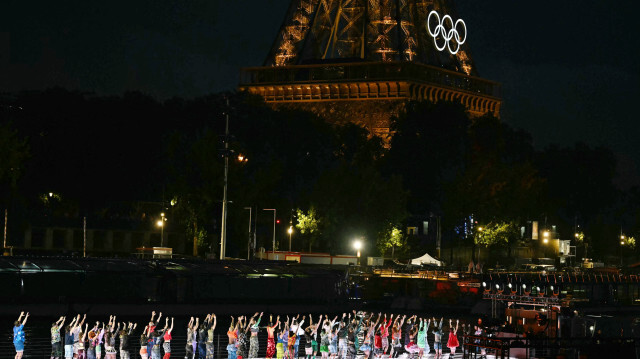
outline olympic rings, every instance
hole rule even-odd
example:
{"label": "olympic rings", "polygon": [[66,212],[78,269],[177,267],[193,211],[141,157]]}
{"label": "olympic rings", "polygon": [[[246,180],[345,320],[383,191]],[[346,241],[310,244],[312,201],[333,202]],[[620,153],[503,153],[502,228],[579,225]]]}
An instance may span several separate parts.
{"label": "olympic rings", "polygon": [[[459,19],[454,23],[452,19],[449,15],[446,15],[441,19],[439,14],[434,9],[428,15],[426,27],[429,33],[433,38],[435,47],[440,51],[443,51],[446,47],[453,56],[459,51],[461,45],[465,43],[467,35],[467,30],[466,25],[462,19]],[[431,29],[430,22],[432,15],[437,17],[437,25],[434,30]],[[458,29],[460,23],[464,29],[464,38],[460,40],[460,34]],[[445,42],[442,46],[438,46],[437,39],[438,36],[442,36]],[[451,39],[455,40],[457,46],[454,52],[451,47]],[[448,33],[445,27],[445,22],[448,20],[451,26]]]}

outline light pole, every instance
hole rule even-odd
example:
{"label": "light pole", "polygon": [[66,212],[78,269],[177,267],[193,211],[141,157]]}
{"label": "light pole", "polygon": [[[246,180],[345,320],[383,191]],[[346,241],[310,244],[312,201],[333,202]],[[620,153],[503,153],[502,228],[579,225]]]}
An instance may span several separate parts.
{"label": "light pole", "polygon": [[3,245],[3,250],[7,248],[7,231],[8,213],[8,209],[5,209],[4,214],[4,226]]}
{"label": "light pole", "polygon": [[620,239],[620,264],[622,267],[623,263],[623,247],[625,244],[625,237],[621,232]]}
{"label": "light pole", "polygon": [[161,228],[161,238],[160,247],[163,247],[163,238],[164,226],[164,222],[167,221],[167,220],[164,213],[161,213],[161,219],[157,221],[157,226]]}
{"label": "light pole", "polygon": [[290,227],[289,226],[287,233],[288,231],[289,237],[289,252],[291,252],[292,237],[293,229],[291,224]]}
{"label": "light pole", "polygon": [[250,258],[251,236],[252,237],[251,235],[252,207],[244,207],[244,209],[248,209],[249,211],[249,218],[248,237],[248,245],[247,260],[251,259]]}
{"label": "light pole", "polygon": [[360,259],[361,253],[360,251],[362,247],[362,241],[360,240],[355,240],[353,244],[354,248],[357,252],[357,265],[360,265]]}
{"label": "light pole", "polygon": [[83,217],[83,257],[86,257],[86,217],[87,216]]}
{"label": "light pole", "polygon": [[[228,178],[229,156],[229,118],[227,112],[226,116],[225,137],[224,143],[225,142],[224,156],[225,160],[224,175],[223,198],[221,229],[220,256],[220,260],[224,260],[225,256],[226,246],[226,230],[227,208],[227,196]],[[227,104],[228,106],[228,99]]]}
{"label": "light pole", "polygon": [[276,209],[262,209],[265,211],[273,211],[273,235],[272,250],[274,257],[275,255],[275,244],[276,218]]}

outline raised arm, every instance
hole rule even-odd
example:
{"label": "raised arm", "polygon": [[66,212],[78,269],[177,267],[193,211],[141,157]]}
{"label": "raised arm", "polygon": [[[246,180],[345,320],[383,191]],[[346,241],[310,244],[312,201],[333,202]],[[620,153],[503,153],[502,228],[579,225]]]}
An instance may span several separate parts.
{"label": "raised arm", "polygon": [[154,311],[152,311],[152,314],[150,319],[149,322],[153,322],[154,320],[154,316],[155,318],[156,312]]}
{"label": "raised arm", "polygon": [[28,314],[26,314],[23,322],[22,323],[23,327],[25,325],[29,316],[29,312],[26,313]]}
{"label": "raised arm", "polygon": [[199,317],[197,317],[196,320],[194,328],[193,327],[194,332],[198,329],[199,323]]}
{"label": "raised arm", "polygon": [[257,320],[255,324],[254,323],[254,327],[258,327],[260,323],[263,316],[263,312],[261,312],[260,315]]}
{"label": "raised arm", "polygon": [[129,323],[129,328],[128,335],[131,335],[133,331],[134,331],[137,326],[137,323]]}
{"label": "raised arm", "polygon": [[[174,324],[174,319],[172,316],[171,321],[171,326],[168,331],[170,333],[172,332]],[[215,328],[215,325],[214,326]]]}
{"label": "raised arm", "polygon": [[87,317],[86,313],[85,313],[82,318],[82,320],[79,325],[81,327],[85,324],[86,318]]}
{"label": "raised arm", "polygon": [[160,312],[157,319],[157,323],[159,323],[161,319],[162,315],[162,312]]}
{"label": "raised arm", "polygon": [[23,310],[20,314],[19,318],[16,320],[19,322],[21,321],[25,313],[24,312]]}
{"label": "raised arm", "polygon": [[77,323],[77,318],[76,320],[75,316],[69,324],[69,326],[72,330],[75,326],[76,321]]}
{"label": "raised arm", "polygon": [[81,342],[84,342],[87,335],[88,324],[89,323],[85,324],[85,327],[81,338],[80,339]]}
{"label": "raised arm", "polygon": [[99,332],[97,336],[97,343],[102,343],[102,339],[104,335],[105,332],[104,327],[104,322],[102,322],[102,327]]}

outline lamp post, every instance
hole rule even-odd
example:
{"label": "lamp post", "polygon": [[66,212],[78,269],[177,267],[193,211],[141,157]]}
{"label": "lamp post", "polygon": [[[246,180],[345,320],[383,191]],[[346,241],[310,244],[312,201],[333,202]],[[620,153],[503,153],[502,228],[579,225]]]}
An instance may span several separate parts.
{"label": "lamp post", "polygon": [[273,235],[272,250],[274,257],[275,255],[275,244],[276,218],[276,209],[262,209],[265,211],[273,211]]}
{"label": "lamp post", "polygon": [[248,245],[247,260],[251,259],[250,258],[250,254],[251,240],[252,239],[251,232],[252,211],[252,207],[244,207],[244,209],[248,209],[249,211],[249,217],[248,236]]}
{"label": "lamp post", "polygon": [[360,265],[360,259],[361,253],[360,251],[362,247],[362,241],[360,240],[355,240],[353,244],[354,248],[357,252],[357,264]]}
{"label": "lamp post", "polygon": [[157,226],[161,228],[161,238],[160,247],[163,247],[163,238],[164,226],[164,222],[167,221],[167,220],[164,213],[161,213],[161,219],[156,222]]}
{"label": "lamp post", "polygon": [[289,252],[291,252],[292,237],[293,229],[292,225],[291,224],[287,231],[289,235]]}
{"label": "lamp post", "polygon": [[[224,146],[224,157],[225,161],[224,172],[223,198],[222,207],[221,232],[220,251],[220,260],[224,260],[226,255],[227,215],[227,211],[228,197],[227,199],[228,181],[229,156],[232,152],[229,148],[229,142],[230,138],[229,131],[229,115],[227,110],[225,116],[226,122],[225,127]],[[229,104],[228,98],[226,102],[228,108]],[[195,240],[194,242],[194,248],[195,246]]]}
{"label": "lamp post", "polygon": [[625,237],[622,233],[620,236],[620,264],[622,267],[623,263],[623,247],[625,244]]}

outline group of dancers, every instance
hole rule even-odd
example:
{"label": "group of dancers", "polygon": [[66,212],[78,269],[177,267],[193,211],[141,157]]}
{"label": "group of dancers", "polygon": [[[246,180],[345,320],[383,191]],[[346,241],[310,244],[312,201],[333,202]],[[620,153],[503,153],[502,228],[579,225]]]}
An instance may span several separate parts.
{"label": "group of dancers", "polygon": [[[326,315],[320,315],[315,322],[313,316],[309,314],[309,324],[305,327],[306,316],[287,317],[283,323],[278,315],[274,323],[272,315],[266,328],[268,336],[266,357],[270,359],[275,355],[277,359],[297,359],[301,336],[305,336],[305,359],[315,359],[318,353],[325,359],[355,359],[358,351],[363,351],[365,359],[382,359],[386,354],[391,358],[397,358],[400,354],[407,353],[409,359],[421,358],[432,350],[426,337],[430,330],[434,337],[433,348],[435,352],[435,358],[442,358],[443,340],[443,317],[439,321],[435,318],[419,318],[415,315],[410,317],[389,315],[380,313],[357,312],[354,309],[353,313],[343,313],[341,317],[336,316],[332,318]],[[246,327],[241,323],[232,324],[227,333],[229,340],[227,348],[229,359],[243,359],[246,351],[243,347],[247,341],[241,338],[249,326],[253,330],[260,321],[261,315],[256,322],[253,316]],[[460,321],[449,319],[449,335],[446,344],[453,356],[460,345],[457,336]],[[253,359],[252,353],[257,353],[257,337],[255,343],[251,341],[249,349],[249,358]]]}
{"label": "group of dancers", "polygon": [[[359,312],[355,311],[331,318],[327,315],[312,316],[298,315],[281,320],[280,316],[269,315],[269,322],[262,326],[263,313],[256,313],[252,316],[232,317],[228,332],[228,344],[226,348],[229,359],[253,359],[258,357],[259,345],[258,334],[263,327],[267,331],[266,358],[298,359],[300,340],[305,337],[304,346],[305,359],[316,359],[318,354],[324,359],[354,359],[360,350],[366,359],[396,358],[405,353],[408,359],[421,359],[433,349],[436,359],[442,358],[444,345],[450,350],[451,359],[460,345],[458,338],[459,320],[448,319],[448,336],[446,342],[443,328],[444,318],[421,318],[416,315],[410,317],[390,314]],[[65,326],[67,318],[63,315],[51,325],[51,359],[103,359],[116,359],[117,353],[121,359],[130,359],[133,351],[138,351],[140,359],[170,359],[174,318],[165,318],[163,324],[161,311],[157,317],[155,310],[139,336],[139,341],[132,339],[137,327],[137,323],[117,321],[116,316],[110,316],[107,323],[97,321],[90,326],[86,321],[86,316],[77,315]],[[186,330],[185,359],[214,359],[214,333],[217,323],[216,314],[209,314],[202,320],[191,317]],[[23,312],[14,324],[14,344],[16,351],[15,359],[21,359],[25,342],[24,327],[29,316]],[[473,327],[462,324],[463,331],[469,334],[482,335],[481,323]],[[433,334],[433,342],[429,343],[427,339],[429,333]],[[139,343],[139,352],[135,345],[131,343]]]}

